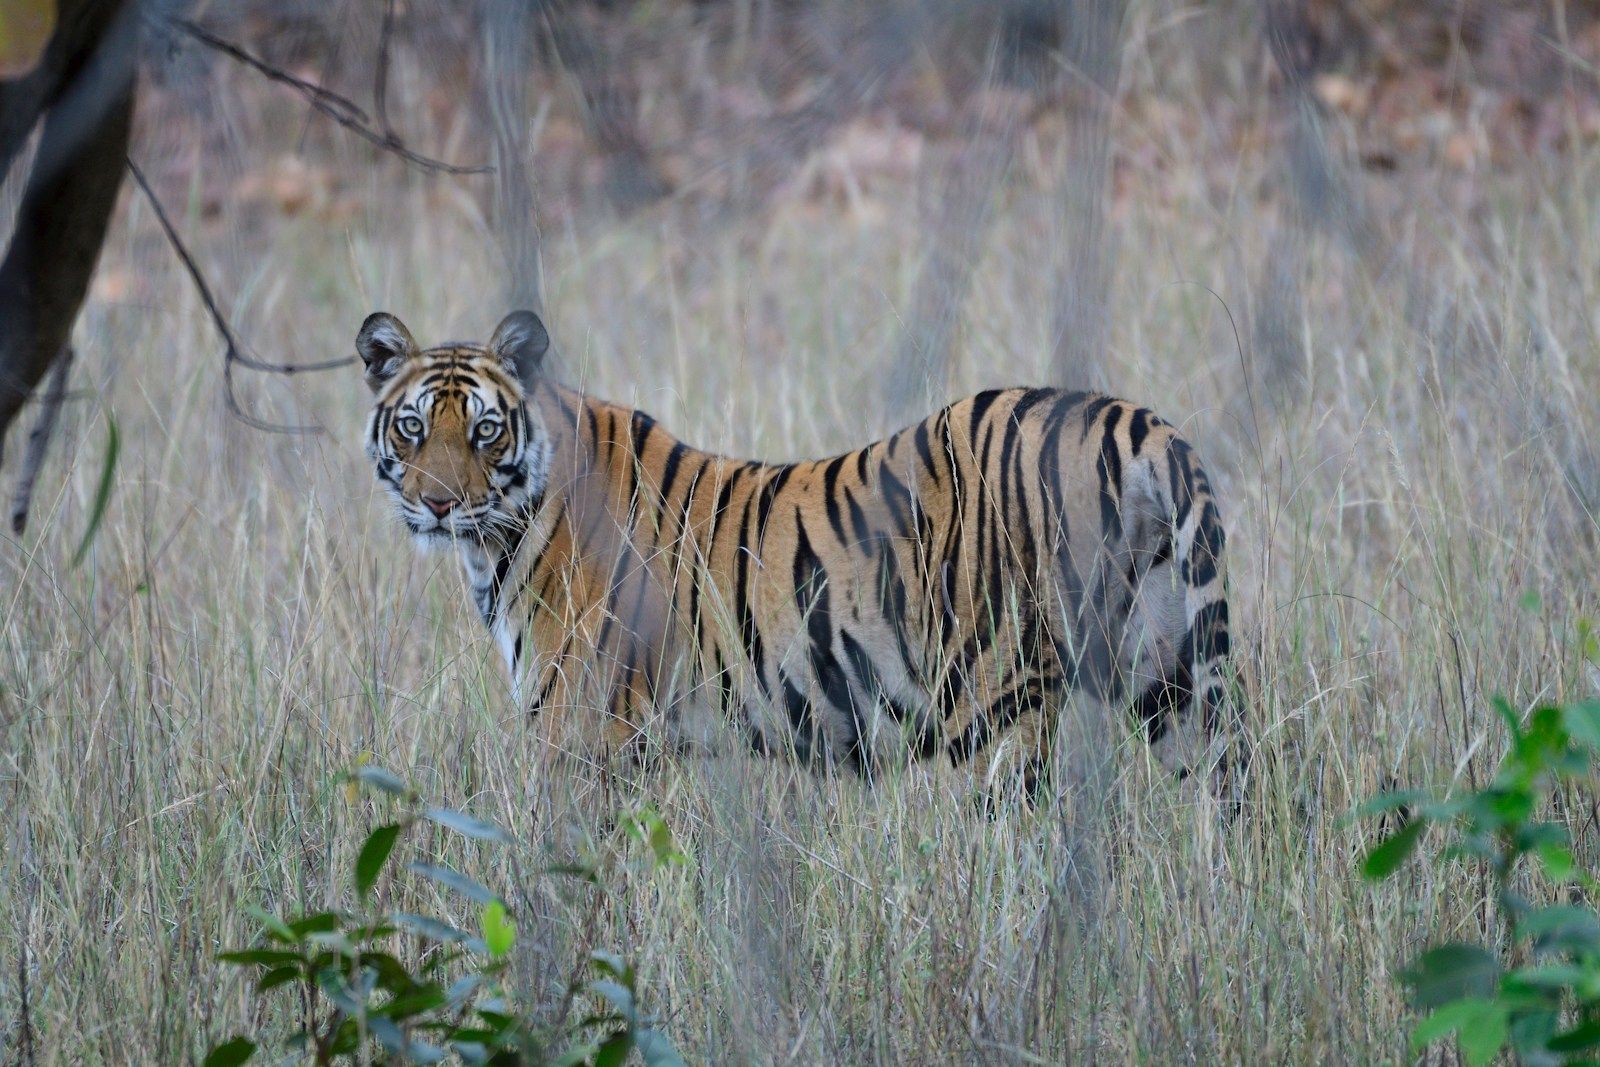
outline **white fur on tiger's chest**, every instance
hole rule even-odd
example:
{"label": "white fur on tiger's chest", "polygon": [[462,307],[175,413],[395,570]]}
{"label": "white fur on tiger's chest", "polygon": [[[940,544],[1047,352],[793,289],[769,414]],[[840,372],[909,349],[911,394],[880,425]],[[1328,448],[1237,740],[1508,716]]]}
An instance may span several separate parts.
{"label": "white fur on tiger's chest", "polygon": [[489,626],[493,638],[506,666],[514,701],[521,708],[523,700],[522,673],[519,669],[517,653],[520,633],[515,624],[508,620],[504,605],[495,603],[495,561],[480,544],[464,542],[459,546],[465,573],[476,607]]}

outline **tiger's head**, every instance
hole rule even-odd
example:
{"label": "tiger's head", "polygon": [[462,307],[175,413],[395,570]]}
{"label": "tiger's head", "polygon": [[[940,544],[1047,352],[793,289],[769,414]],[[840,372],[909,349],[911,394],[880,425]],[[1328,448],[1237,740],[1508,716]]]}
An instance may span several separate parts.
{"label": "tiger's head", "polygon": [[550,336],[534,313],[520,310],[505,317],[486,346],[453,344],[422,350],[399,319],[382,311],[366,317],[355,342],[376,400],[367,428],[367,453],[374,462],[378,481],[389,491],[405,524],[425,547],[460,540],[480,542],[518,527],[545,489],[550,459],[550,438],[537,412],[526,403],[526,389],[548,349]]}

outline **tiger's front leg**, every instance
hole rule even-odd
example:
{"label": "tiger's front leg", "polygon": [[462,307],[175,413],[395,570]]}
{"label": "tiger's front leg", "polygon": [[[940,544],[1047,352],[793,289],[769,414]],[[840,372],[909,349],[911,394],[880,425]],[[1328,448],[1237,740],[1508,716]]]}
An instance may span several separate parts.
{"label": "tiger's front leg", "polygon": [[652,706],[648,689],[639,673],[596,654],[592,644],[581,640],[581,631],[576,631],[557,653],[538,657],[528,670],[519,673],[521,698],[544,743],[559,755],[589,767],[606,768],[639,762],[646,754],[647,725]]}

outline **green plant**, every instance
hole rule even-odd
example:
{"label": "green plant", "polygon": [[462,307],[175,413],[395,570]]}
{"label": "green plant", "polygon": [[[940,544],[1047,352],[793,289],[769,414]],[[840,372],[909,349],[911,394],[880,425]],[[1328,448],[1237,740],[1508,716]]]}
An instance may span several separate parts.
{"label": "green plant", "polygon": [[[1523,720],[1505,699],[1493,701],[1510,734],[1511,743],[1491,784],[1444,800],[1413,792],[1385,793],[1362,807],[1360,814],[1403,815],[1401,825],[1366,854],[1361,873],[1374,882],[1396,874],[1433,825],[1449,834],[1443,855],[1480,865],[1493,885],[1491,898],[1505,934],[1492,944],[1450,942],[1424,950],[1400,975],[1413,1007],[1426,1013],[1411,1033],[1414,1050],[1454,1035],[1467,1064],[1487,1064],[1507,1046],[1526,1064],[1592,1063],[1600,1053],[1600,918],[1591,901],[1600,882],[1578,864],[1566,826],[1541,816],[1557,791],[1570,782],[1592,785],[1595,756],[1600,755],[1600,700],[1538,706]],[[1528,894],[1541,878],[1556,891],[1536,895],[1564,898],[1567,903],[1539,903]]]}
{"label": "green plant", "polygon": [[[566,1002],[585,1001],[594,1007],[586,1014],[542,1026],[529,1021],[505,986],[517,929],[502,899],[470,877],[444,864],[412,862],[406,868],[468,898],[478,909],[478,930],[469,933],[437,917],[376,909],[375,892],[401,839],[419,822],[430,822],[476,841],[505,841],[498,827],[461,812],[427,805],[394,774],[374,766],[361,766],[347,777],[352,796],[364,785],[390,797],[396,816],[370,832],[358,852],[352,874],[354,907],[283,919],[258,909],[249,909],[264,928],[253,947],[219,954],[221,961],[257,970],[256,994],[297,990],[301,1025],[288,1041],[288,1052],[310,1055],[314,1063],[436,1063],[451,1058],[470,1064],[616,1067],[637,1050],[649,1067],[672,1067],[683,1063],[671,1041],[640,1012],[635,968],[618,954],[596,950],[587,957],[588,980],[575,980]],[[660,815],[648,806],[623,816],[623,832],[650,845],[656,865],[686,862]],[[259,1047],[255,1038],[238,1035],[210,1050],[205,1067],[234,1067],[251,1059]],[[598,883],[601,877],[593,867],[551,870]],[[410,965],[397,948],[408,936],[418,948]]]}

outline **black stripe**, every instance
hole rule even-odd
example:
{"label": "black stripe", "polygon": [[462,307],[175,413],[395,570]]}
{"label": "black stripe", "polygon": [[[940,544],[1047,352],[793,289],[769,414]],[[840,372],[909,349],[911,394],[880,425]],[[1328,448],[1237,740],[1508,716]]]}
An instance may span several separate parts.
{"label": "black stripe", "polygon": [[1179,658],[1197,664],[1208,664],[1214,659],[1226,657],[1231,650],[1228,606],[1226,600],[1218,599],[1205,605],[1198,610],[1180,646]]}
{"label": "black stripe", "polygon": [[976,395],[973,399],[969,427],[969,434],[975,445],[978,430],[981,423],[989,409],[1002,394],[1003,390],[987,390]]}
{"label": "black stripe", "polygon": [[1137,457],[1150,428],[1150,413],[1145,409],[1141,408],[1134,411],[1130,422],[1129,433],[1129,448],[1130,456]]}
{"label": "black stripe", "polygon": [[1120,451],[1115,435],[1123,410],[1119,407],[1112,410],[1105,421],[1097,467],[1102,536],[1109,542],[1120,541],[1123,531],[1119,504],[1122,488],[1122,467]]}
{"label": "black stripe", "polygon": [[1197,526],[1195,537],[1183,570],[1188,585],[1193,588],[1203,587],[1215,579],[1218,573],[1218,565],[1225,547],[1225,535],[1215,503],[1209,499],[1203,504]]}
{"label": "black stripe", "polygon": [[854,547],[863,548],[872,542],[872,532],[864,512],[853,493],[848,487],[843,490],[844,499],[849,509],[852,531],[855,537]]}
{"label": "black stripe", "polygon": [[660,488],[660,496],[663,507],[666,505],[680,471],[682,459],[689,449],[682,441],[675,441],[664,463]]}
{"label": "black stripe", "polygon": [[910,511],[913,503],[911,494],[907,487],[890,469],[887,452],[879,467],[880,494],[889,505],[897,535],[908,535],[912,527]]}
{"label": "black stripe", "polygon": [[1115,402],[1113,398],[1102,395],[1096,397],[1084,407],[1082,414],[1083,419],[1080,442],[1086,441],[1087,437],[1102,411]]}
{"label": "black stripe", "polygon": [[740,635],[746,655],[753,667],[758,684],[765,695],[769,691],[765,675],[765,663],[762,636],[755,622],[750,586],[751,553],[748,549],[756,494],[752,492],[747,496],[735,543],[736,568],[734,606],[739,622]]}
{"label": "black stripe", "polygon": [[849,734],[844,754],[859,771],[866,767],[866,755],[863,749],[863,713],[856,701],[847,677],[833,651],[833,635],[827,574],[821,560],[814,552],[798,509],[795,515],[797,540],[793,571],[796,606],[805,622],[809,641],[809,659],[813,675],[825,699],[842,714]]}
{"label": "black stripe", "polygon": [[1144,731],[1148,742],[1153,744],[1163,737],[1182,713],[1190,697],[1193,683],[1191,658],[1180,652],[1172,668],[1165,677],[1148,685],[1134,702],[1131,709],[1136,725]]}
{"label": "black stripe", "polygon": [[848,630],[840,630],[840,639],[843,649],[860,685],[882,703],[898,724],[917,727],[912,750],[917,759],[930,758],[939,748],[939,728],[932,716],[924,714],[893,699],[886,690],[868,652]]}
{"label": "black stripe", "polygon": [[811,714],[809,702],[787,674],[781,674],[781,684],[785,707],[793,730],[793,742],[795,754],[798,760],[807,763],[822,752],[817,726]]}
{"label": "black stripe", "polygon": [[838,482],[840,473],[848,456],[843,453],[827,463],[823,472],[823,490],[824,506],[830,527],[841,544],[847,543],[847,537],[844,529],[842,515],[839,505]]}
{"label": "black stripe", "polygon": [[768,479],[761,489],[757,506],[756,525],[756,553],[763,556],[765,535],[772,508],[778,496],[797,469],[797,465],[786,465],[780,469],[776,476]]}
{"label": "black stripe", "polygon": [[914,434],[914,441],[916,449],[925,469],[931,474],[937,474],[929,437],[928,420],[925,420],[916,427]]}
{"label": "black stripe", "polygon": [[1016,722],[1025,712],[1040,707],[1044,701],[1043,686],[1038,678],[1031,678],[1010,689],[970,722],[960,735],[946,747],[953,766],[965,763],[982,751],[999,735]]}

